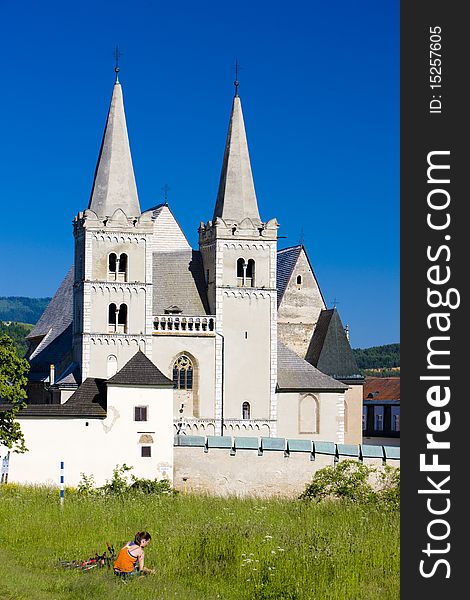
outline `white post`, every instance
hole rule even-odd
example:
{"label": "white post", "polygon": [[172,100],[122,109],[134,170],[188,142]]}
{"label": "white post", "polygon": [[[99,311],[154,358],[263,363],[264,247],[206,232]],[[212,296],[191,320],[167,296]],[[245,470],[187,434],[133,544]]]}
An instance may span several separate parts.
{"label": "white post", "polygon": [[61,461],[60,464],[60,505],[63,506],[64,502],[64,461]]}

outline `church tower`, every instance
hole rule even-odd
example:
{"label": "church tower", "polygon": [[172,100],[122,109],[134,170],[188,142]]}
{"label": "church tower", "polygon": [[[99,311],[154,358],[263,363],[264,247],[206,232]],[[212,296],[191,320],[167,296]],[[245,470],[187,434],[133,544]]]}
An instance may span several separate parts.
{"label": "church tower", "polygon": [[133,168],[126,123],[121,85],[116,77],[88,208],[76,216],[74,222],[75,254],[75,267],[73,295],[73,346],[74,360],[80,367],[82,381],[88,377],[111,378],[139,349],[152,358],[152,239],[153,223],[151,214],[141,214]]}
{"label": "church tower", "polygon": [[277,322],[276,260],[278,223],[274,218],[265,223],[261,221],[255,192],[240,97],[238,93],[238,82],[235,82],[236,90],[231,113],[216,204],[212,221],[201,223],[199,230],[199,245],[203,259],[211,314],[216,314],[216,421],[222,433],[224,421],[240,419],[264,420],[270,422],[270,435],[276,435]]}

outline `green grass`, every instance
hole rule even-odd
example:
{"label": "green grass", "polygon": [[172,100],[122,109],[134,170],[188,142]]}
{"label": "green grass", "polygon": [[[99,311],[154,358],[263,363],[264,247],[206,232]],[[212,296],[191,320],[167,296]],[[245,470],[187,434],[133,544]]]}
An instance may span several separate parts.
{"label": "green grass", "polygon": [[[262,600],[266,599],[293,600],[397,600],[399,596],[399,517],[397,512],[384,512],[371,507],[334,502],[315,503],[296,500],[257,500],[222,499],[192,496],[88,499],[69,494],[62,509],[59,505],[57,491],[43,488],[29,488],[8,485],[0,487],[0,600],[122,599],[134,596],[142,600],[165,600],[177,598],[196,600]],[[87,559],[97,551],[104,552],[108,540],[116,546],[129,540],[136,530],[149,530],[154,538],[146,551],[146,564],[157,569],[155,576],[141,577],[124,584],[105,568],[86,572],[77,572],[59,568],[59,560]]]}

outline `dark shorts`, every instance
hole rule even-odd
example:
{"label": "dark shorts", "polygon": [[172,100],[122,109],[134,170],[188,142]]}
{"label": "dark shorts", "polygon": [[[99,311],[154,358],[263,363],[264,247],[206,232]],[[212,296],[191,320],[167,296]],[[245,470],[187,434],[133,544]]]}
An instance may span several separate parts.
{"label": "dark shorts", "polygon": [[132,576],[139,575],[140,572],[139,572],[138,568],[135,568],[133,571],[129,572],[124,572],[117,570],[119,569],[114,569],[114,574],[120,577],[122,577],[126,578]]}

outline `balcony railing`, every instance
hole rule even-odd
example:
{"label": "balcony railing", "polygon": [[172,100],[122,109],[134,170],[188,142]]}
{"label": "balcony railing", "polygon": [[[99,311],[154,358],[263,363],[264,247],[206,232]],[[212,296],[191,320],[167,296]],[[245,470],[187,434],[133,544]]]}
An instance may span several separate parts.
{"label": "balcony railing", "polygon": [[177,332],[187,334],[199,335],[204,334],[211,335],[215,335],[215,316],[199,316],[165,315],[153,316],[154,328],[154,333],[164,334],[168,334]]}

